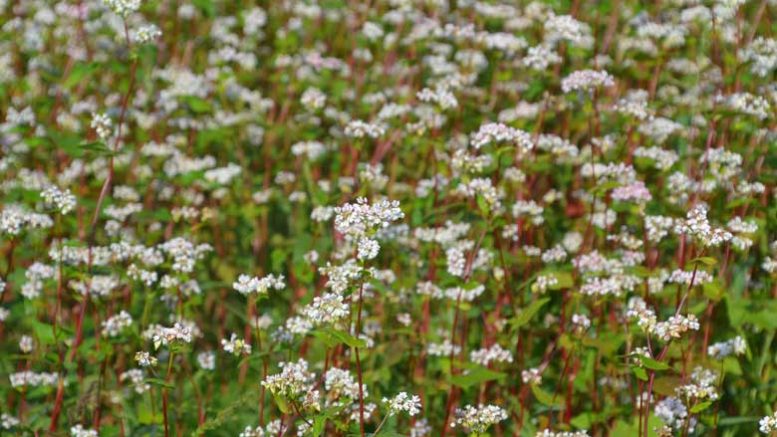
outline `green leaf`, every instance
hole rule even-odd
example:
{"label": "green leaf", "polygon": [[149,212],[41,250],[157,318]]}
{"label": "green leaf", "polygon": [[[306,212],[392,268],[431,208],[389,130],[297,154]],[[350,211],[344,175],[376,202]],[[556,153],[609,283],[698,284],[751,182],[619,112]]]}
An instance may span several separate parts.
{"label": "green leaf", "polygon": [[554,407],[558,407],[563,406],[562,400],[553,398],[555,397],[537,385],[531,385],[531,389],[536,399],[541,403],[548,406]]}
{"label": "green leaf", "polygon": [[711,405],[712,405],[713,401],[707,401],[694,405],[690,410],[691,414],[696,414],[701,412],[705,410]]}
{"label": "green leaf", "polygon": [[531,303],[528,307],[524,309],[516,316],[510,319],[509,323],[514,329],[518,329],[530,321],[539,311],[542,307],[550,301],[550,298],[543,298],[538,300]]}
{"label": "green leaf", "polygon": [[488,381],[502,379],[508,375],[501,372],[497,372],[481,366],[477,366],[476,368],[471,369],[465,374],[453,376],[450,380],[452,384],[464,388],[468,388],[482,383]]}
{"label": "green leaf", "polygon": [[691,264],[700,263],[698,264],[703,264],[709,266],[713,266],[717,264],[717,260],[715,258],[709,257],[700,257],[694,259],[690,261]]}
{"label": "green leaf", "polygon": [[78,62],[72,69],[69,75],[62,84],[63,88],[67,89],[71,88],[77,84],[83,82],[89,76],[97,70],[98,66],[92,63],[82,63]]}
{"label": "green leaf", "polygon": [[666,370],[670,368],[667,364],[656,360],[652,358],[641,355],[637,355],[639,359],[645,368],[656,371],[661,371]]}
{"label": "green leaf", "polygon": [[187,96],[185,99],[187,105],[188,105],[189,109],[196,113],[208,113],[212,111],[210,103],[203,99],[198,97],[192,96]]}
{"label": "green leaf", "polygon": [[723,298],[723,291],[717,282],[711,282],[703,284],[703,292],[706,297],[711,300],[716,302]]}
{"label": "green leaf", "polygon": [[632,371],[637,378],[643,381],[648,381],[648,377],[647,373],[645,369],[637,366],[632,366]]}
{"label": "green leaf", "polygon": [[192,0],[192,3],[200,9],[203,13],[209,17],[215,16],[216,10],[212,0]]}
{"label": "green leaf", "polygon": [[102,142],[98,141],[91,142],[85,143],[80,144],[80,148],[83,150],[94,153],[98,155],[109,155],[113,152]]}
{"label": "green leaf", "polygon": [[313,425],[311,431],[312,436],[317,437],[321,435],[324,431],[327,419],[327,415],[318,415],[314,418]]}
{"label": "green leaf", "polygon": [[337,330],[330,328],[324,328],[319,330],[314,331],[313,335],[323,340],[328,347],[332,347],[342,343],[352,348],[362,348],[366,347],[366,342],[353,336],[346,332]]}
{"label": "green leaf", "polygon": [[56,342],[53,330],[53,326],[36,320],[32,320],[32,325],[35,336],[42,346],[53,344]]}
{"label": "green leaf", "polygon": [[175,388],[175,385],[172,384],[167,382],[162,379],[158,378],[147,378],[146,381],[150,384],[170,389]]}
{"label": "green leaf", "polygon": [[759,421],[760,417],[732,416],[734,417],[724,417],[719,420],[718,427],[738,425],[748,423],[753,423]]}

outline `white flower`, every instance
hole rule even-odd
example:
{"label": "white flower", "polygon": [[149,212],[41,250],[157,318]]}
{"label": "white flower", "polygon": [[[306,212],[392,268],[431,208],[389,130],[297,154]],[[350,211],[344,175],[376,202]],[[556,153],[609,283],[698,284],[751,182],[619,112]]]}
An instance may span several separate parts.
{"label": "white flower", "polygon": [[238,338],[235,333],[232,333],[230,339],[222,339],[221,342],[224,351],[237,355],[246,354],[246,355],[250,354],[252,349],[251,345],[247,343],[242,339]]}
{"label": "white flower", "polygon": [[377,256],[380,249],[379,243],[375,240],[368,238],[363,238],[359,240],[357,257],[361,260],[369,260],[373,259]]}
{"label": "white flower", "polygon": [[48,205],[53,206],[62,214],[66,214],[73,210],[76,204],[76,198],[68,189],[62,190],[55,186],[52,185],[41,192],[41,196]]}
{"label": "white flower", "polygon": [[746,351],[747,346],[745,341],[740,335],[734,338],[724,342],[715,343],[709,346],[707,352],[712,358],[721,359],[731,355],[743,355]]}
{"label": "white flower", "polygon": [[93,112],[90,126],[95,130],[99,138],[104,142],[108,140],[112,133],[112,121],[106,114],[94,113]]}
{"label": "white flower", "polygon": [[763,417],[759,422],[759,431],[765,434],[769,434],[777,430],[777,412],[774,412],[772,415]]}
{"label": "white flower", "polygon": [[161,31],[157,26],[153,24],[143,26],[139,27],[134,33],[132,37],[133,41],[139,44],[143,44],[157,39],[162,35]]}
{"label": "white flower", "polygon": [[507,412],[503,409],[494,405],[479,405],[477,408],[467,404],[463,409],[457,409],[456,414],[457,418],[452,425],[454,427],[462,427],[468,429],[472,432],[477,433],[483,433],[492,425],[508,418]]}
{"label": "white flower", "polygon": [[381,229],[386,228],[393,222],[404,218],[404,214],[399,207],[399,202],[384,200],[371,204],[364,198],[358,198],[356,203],[346,204],[342,206],[335,208],[335,229],[342,234],[356,238],[368,236],[376,232]]}
{"label": "white flower", "polygon": [[141,0],[103,0],[103,4],[107,6],[115,13],[123,17],[127,17],[138,10],[141,4]]}
{"label": "white flower", "polygon": [[121,332],[132,325],[133,320],[130,314],[124,310],[121,310],[119,314],[113,316],[102,322],[103,331],[103,335],[110,337],[116,337],[121,334]]}
{"label": "white flower", "polygon": [[135,361],[142,367],[148,367],[155,366],[158,361],[156,357],[152,356],[149,352],[143,351],[138,351],[135,355]]}
{"label": "white flower", "polygon": [[255,294],[267,294],[268,290],[271,288],[278,290],[285,288],[285,279],[283,275],[276,276],[272,274],[262,278],[253,277],[243,274],[241,274],[236,282],[233,283],[233,288],[237,291],[244,295]]}
{"label": "white flower", "polygon": [[410,416],[414,416],[420,412],[421,404],[419,396],[415,395],[410,396],[405,392],[401,392],[391,399],[383,398],[383,403],[387,403],[389,406],[389,410],[388,414],[391,416],[401,412],[405,412]]}
{"label": "white flower", "polygon": [[32,352],[34,348],[34,342],[32,337],[25,335],[20,338],[19,345],[21,352],[27,354]]}
{"label": "white flower", "polygon": [[524,384],[539,384],[541,381],[541,372],[539,368],[531,368],[529,369],[522,370],[521,375],[522,380]]}
{"label": "white flower", "polygon": [[499,344],[495,344],[490,347],[477,350],[470,353],[470,360],[481,365],[486,366],[493,362],[502,362],[513,363],[513,357],[511,352],[502,348]]}
{"label": "white flower", "polygon": [[205,370],[215,370],[215,360],[216,356],[214,352],[210,351],[205,352],[197,353],[197,362],[200,367]]}
{"label": "white flower", "polygon": [[6,413],[2,413],[0,416],[0,429],[5,429],[7,430],[15,427],[19,425],[20,423],[19,419],[10,415]]}
{"label": "white flower", "polygon": [[565,94],[572,91],[590,91],[599,87],[609,87],[615,84],[613,77],[605,71],[587,70],[580,70],[572,73],[563,79],[561,84],[562,90]]}

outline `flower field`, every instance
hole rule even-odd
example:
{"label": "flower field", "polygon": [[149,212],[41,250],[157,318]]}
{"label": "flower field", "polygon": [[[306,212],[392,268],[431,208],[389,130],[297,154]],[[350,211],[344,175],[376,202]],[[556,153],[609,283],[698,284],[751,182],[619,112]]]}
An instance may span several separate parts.
{"label": "flower field", "polygon": [[582,437],[777,436],[777,0],[558,0],[554,1],[388,0],[0,0],[0,436],[130,437],[135,436],[335,437],[458,436]]}

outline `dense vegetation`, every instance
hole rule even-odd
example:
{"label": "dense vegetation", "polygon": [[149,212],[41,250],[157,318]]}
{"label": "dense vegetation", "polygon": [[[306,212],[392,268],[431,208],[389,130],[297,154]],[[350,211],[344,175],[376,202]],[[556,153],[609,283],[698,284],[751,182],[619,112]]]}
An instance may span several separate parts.
{"label": "dense vegetation", "polygon": [[582,0],[542,2],[447,0],[0,0],[0,434],[42,436],[525,436],[529,437],[777,435],[777,201],[777,116],[777,3],[773,0]]}

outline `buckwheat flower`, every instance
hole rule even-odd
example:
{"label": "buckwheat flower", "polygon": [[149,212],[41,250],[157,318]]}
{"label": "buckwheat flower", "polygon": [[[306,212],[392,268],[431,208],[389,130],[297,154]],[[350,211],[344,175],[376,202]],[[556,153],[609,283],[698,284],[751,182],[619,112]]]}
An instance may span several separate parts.
{"label": "buckwheat flower", "polygon": [[645,216],[645,228],[648,240],[654,243],[660,242],[663,238],[667,236],[674,227],[674,219],[670,217],[660,216]]}
{"label": "buckwheat flower", "polygon": [[5,322],[8,317],[9,317],[10,313],[10,312],[8,309],[0,307],[0,322]]}
{"label": "buckwheat flower", "polygon": [[579,331],[585,331],[590,327],[591,323],[590,319],[586,315],[580,314],[573,314],[571,321],[574,328]]}
{"label": "buckwheat flower", "polygon": [[280,373],[267,376],[261,384],[269,390],[275,395],[286,399],[297,400],[307,395],[315,381],[315,375],[308,371],[308,362],[300,358],[296,363],[288,362],[284,362],[280,363],[281,371]]}
{"label": "buckwheat flower", "polygon": [[549,66],[559,64],[563,59],[551,48],[544,45],[538,45],[529,48],[526,55],[521,61],[524,66],[536,71],[546,71]]}
{"label": "buckwheat flower", "polygon": [[501,123],[487,123],[480,126],[479,130],[475,133],[471,135],[470,143],[474,149],[479,149],[491,143],[510,143],[516,145],[521,152],[528,152],[534,148],[534,144],[530,134],[521,130],[507,126]]}
{"label": "buckwheat flower", "polygon": [[457,345],[453,344],[448,339],[444,339],[443,343],[429,343],[427,347],[427,353],[431,356],[438,356],[447,357],[451,355],[458,355],[461,351],[461,347]]}
{"label": "buckwheat flower", "polygon": [[536,433],[534,437],[590,437],[587,431],[583,430],[584,431],[566,431],[554,432],[549,429],[545,429]]}
{"label": "buckwheat flower", "polygon": [[388,404],[389,408],[388,415],[392,416],[405,411],[410,417],[414,416],[420,412],[421,404],[419,396],[413,394],[412,396],[405,392],[401,392],[391,399],[383,398],[382,402]]}
{"label": "buckwheat flower", "polygon": [[377,256],[380,249],[380,246],[378,242],[372,239],[366,238],[359,239],[357,255],[358,259],[363,260],[369,260],[373,259]]}
{"label": "buckwheat flower", "polygon": [[0,416],[0,429],[4,429],[9,430],[19,425],[20,421],[16,418],[6,413],[2,413]]}
{"label": "buckwheat flower", "polygon": [[358,138],[356,139],[367,137],[375,139],[385,134],[386,129],[383,125],[370,123],[359,120],[354,120],[349,122],[345,128],[344,132],[347,137],[354,138]]}
{"label": "buckwheat flower", "polygon": [[410,326],[412,323],[412,316],[408,313],[401,313],[396,316],[396,320],[402,325],[406,327]]}
{"label": "buckwheat flower", "polygon": [[[761,268],[766,272],[770,274],[777,272],[777,259],[773,259],[769,256],[765,257],[761,265]],[[1,321],[3,319],[1,318],[0,318]],[[0,313],[2,312],[0,309]]]}
{"label": "buckwheat flower", "polygon": [[85,429],[82,425],[78,424],[70,428],[70,433],[72,437],[98,437],[98,432],[94,430]]}
{"label": "buckwheat flower", "polygon": [[151,329],[151,335],[155,348],[158,348],[163,345],[167,346],[176,343],[192,343],[194,333],[191,327],[181,322],[177,322],[171,327],[153,326],[146,331],[148,334]]}
{"label": "buckwheat flower", "polygon": [[46,204],[54,207],[62,214],[67,214],[75,208],[76,202],[76,198],[68,189],[62,190],[55,186],[52,185],[41,192],[41,196],[44,200]]}
{"label": "buckwheat flower", "polygon": [[[259,426],[255,427],[247,426],[239,435],[238,437],[266,437],[267,435],[263,429]],[[277,435],[277,431],[276,433],[269,433],[269,435]]]}
{"label": "buckwheat flower", "polygon": [[688,404],[692,404],[699,401],[709,400],[713,401],[718,399],[719,396],[716,390],[716,384],[719,376],[716,372],[697,366],[691,374],[691,382],[675,388],[675,392],[678,397],[685,399]]}
{"label": "buckwheat flower", "polygon": [[582,245],[583,241],[583,235],[579,232],[573,231],[571,232],[567,232],[564,236],[561,244],[566,251],[572,254],[576,253]]}
{"label": "buckwheat flower", "polygon": [[312,210],[311,215],[311,220],[318,222],[324,222],[329,220],[333,217],[335,212],[335,208],[327,206],[317,206]]}
{"label": "buckwheat flower", "polygon": [[717,246],[732,239],[733,235],[724,229],[720,228],[713,228],[707,218],[707,206],[699,204],[689,211],[685,220],[676,220],[674,231],[680,235],[689,235],[699,240],[704,246],[711,247]]}
{"label": "buckwheat flower", "polygon": [[324,293],[320,296],[314,297],[312,302],[301,310],[301,314],[314,326],[333,324],[340,322],[346,318],[350,313],[350,308],[348,304],[344,302],[343,296],[338,293]]}
{"label": "buckwheat flower", "polygon": [[153,367],[158,363],[158,359],[150,354],[149,352],[144,351],[140,351],[135,353],[135,361],[142,367]]}
{"label": "buckwheat flower", "polygon": [[150,25],[141,26],[133,33],[132,38],[133,41],[138,44],[144,44],[155,40],[161,37],[162,33],[160,29],[154,24],[148,24]]}
{"label": "buckwheat flower", "polygon": [[146,392],[151,388],[150,384],[146,382],[145,378],[146,378],[145,372],[141,369],[131,369],[124,372],[119,376],[119,380],[122,382],[129,380],[129,381],[137,394],[142,394]]}
{"label": "buckwheat flower", "polygon": [[470,360],[475,363],[486,366],[493,362],[500,363],[504,362],[509,363],[513,363],[513,357],[511,352],[502,348],[499,344],[495,344],[490,347],[477,350],[470,353]]}
{"label": "buckwheat flower", "polygon": [[774,412],[772,415],[763,417],[759,422],[759,431],[764,434],[769,434],[773,432],[777,431],[777,412]]}
{"label": "buckwheat flower", "polygon": [[291,148],[292,154],[296,156],[306,156],[308,159],[313,160],[317,159],[325,153],[327,149],[323,143],[316,141],[304,141],[293,144]]}
{"label": "buckwheat flower", "polygon": [[204,370],[214,370],[215,366],[216,354],[210,350],[205,352],[201,352],[197,354],[197,360],[198,366]]}
{"label": "buckwheat flower", "polygon": [[569,15],[552,15],[544,22],[545,40],[549,42],[554,43],[560,40],[566,40],[575,43],[579,43],[583,42],[585,37],[591,32],[590,27],[585,23],[579,21]]}
{"label": "buckwheat flower", "polygon": [[366,198],[358,198],[356,203],[345,204],[339,207],[335,208],[335,229],[342,234],[352,237],[357,238],[368,236],[375,233],[380,229],[386,228],[393,222],[404,218],[404,214],[399,207],[399,202],[385,200],[370,204]]}
{"label": "buckwheat flower", "polygon": [[562,262],[566,259],[568,255],[566,251],[562,245],[558,244],[542,253],[541,260],[545,263],[555,263]]}
{"label": "buckwheat flower", "polygon": [[529,384],[533,385],[541,383],[541,370],[538,368],[531,368],[527,369],[521,371],[521,378],[524,384]]}
{"label": "buckwheat flower", "polygon": [[34,348],[34,343],[33,338],[27,335],[25,335],[20,338],[19,344],[19,348],[23,354],[28,354],[32,352]]}
{"label": "buckwheat flower", "polygon": [[[353,400],[359,398],[359,386],[354,377],[348,370],[334,367],[326,371],[324,382],[324,386],[329,400],[337,400],[343,397]],[[366,386],[362,385],[363,396],[367,396]]]}
{"label": "buckwheat flower", "polygon": [[458,107],[459,103],[453,92],[451,92],[449,88],[445,86],[438,86],[433,90],[429,88],[424,88],[416,94],[418,99],[423,102],[431,102],[436,103],[443,109],[453,109]]}
{"label": "buckwheat flower", "polygon": [[303,255],[303,259],[308,263],[312,265],[318,262],[318,261],[320,257],[319,253],[315,250],[310,250]]}
{"label": "buckwheat flower", "polygon": [[721,359],[731,355],[743,355],[746,351],[747,346],[745,340],[740,336],[735,337],[735,338],[722,342],[715,343],[709,346],[707,350],[708,355],[716,359]]}
{"label": "buckwheat flower", "polygon": [[613,77],[605,71],[587,70],[579,70],[572,73],[563,79],[561,84],[562,90],[565,94],[572,91],[586,91],[590,92],[596,88],[614,86],[615,84]]}
{"label": "buckwheat flower", "polygon": [[9,379],[12,387],[17,388],[29,386],[35,387],[46,386],[53,386],[57,384],[59,380],[58,375],[54,373],[40,372],[40,373],[29,371],[21,371],[9,375]]}
{"label": "buckwheat flower", "polygon": [[326,103],[326,95],[317,88],[312,87],[305,90],[302,95],[300,99],[301,104],[306,108],[310,110],[316,110],[320,109],[324,107]]}
{"label": "buckwheat flower", "polygon": [[491,210],[500,210],[502,207],[501,200],[505,194],[501,187],[495,187],[491,179],[489,178],[475,178],[473,179],[459,184],[456,188],[456,192],[466,197],[475,198],[479,195],[488,204]]}
{"label": "buckwheat flower", "polygon": [[[663,421],[666,425],[671,427],[676,430],[682,429],[685,424],[688,413],[687,407],[678,398],[672,397],[668,397],[656,403],[654,412],[657,417]],[[695,427],[696,418],[691,418],[691,428]]]}
{"label": "buckwheat flower", "polygon": [[271,274],[261,278],[241,274],[236,282],[233,283],[233,288],[237,291],[244,295],[254,294],[265,295],[270,289],[281,290],[286,287],[284,275],[275,275]]}
{"label": "buckwheat flower", "polygon": [[668,170],[677,162],[679,158],[677,153],[671,150],[665,150],[655,146],[653,147],[639,147],[635,149],[634,154],[635,157],[652,160],[655,167],[661,170]]}
{"label": "buckwheat flower", "polygon": [[532,224],[537,225],[544,223],[544,218],[543,216],[544,208],[536,202],[532,200],[517,200],[512,207],[512,215],[517,218],[528,216]]}
{"label": "buckwheat flower", "polygon": [[141,4],[141,0],[102,0],[104,4],[112,10],[116,14],[126,18],[127,17],[138,10],[139,10]]}
{"label": "buckwheat flower", "polygon": [[753,116],[761,120],[768,118],[772,112],[768,100],[762,96],[748,93],[735,93],[726,97],[720,97],[720,100],[724,101],[730,108],[741,113]]}
{"label": "buckwheat flower", "polygon": [[383,165],[379,163],[374,165],[370,164],[361,166],[359,173],[359,181],[364,184],[376,190],[382,190],[387,184],[389,180],[388,176],[383,174]]}
{"label": "buckwheat flower", "polygon": [[691,314],[687,316],[679,315],[671,316],[667,321],[656,323],[651,332],[664,341],[668,341],[674,338],[680,338],[682,334],[690,330],[698,330],[700,326],[698,321],[695,315]]}
{"label": "buckwheat flower", "polygon": [[425,437],[431,435],[432,431],[432,427],[428,424],[428,420],[424,418],[416,421],[411,427],[409,437]]}
{"label": "buckwheat flower", "polygon": [[539,275],[534,282],[531,287],[531,291],[534,293],[538,293],[543,294],[549,289],[559,284],[558,279],[553,275]]}
{"label": "buckwheat flower", "polygon": [[493,405],[479,405],[475,407],[468,405],[461,409],[456,409],[456,419],[452,426],[465,428],[474,433],[483,433],[491,426],[508,418],[506,411],[500,407]]}
{"label": "buckwheat flower", "polygon": [[750,71],[761,77],[766,77],[777,69],[777,40],[772,38],[766,38],[758,36],[746,47],[742,49],[738,52],[738,57],[744,62],[750,62]]}
{"label": "buckwheat flower", "polygon": [[133,320],[130,314],[124,310],[121,310],[119,314],[113,316],[102,322],[103,335],[109,337],[116,337],[120,335],[122,331],[131,326],[133,322]]}
{"label": "buckwheat flower", "polygon": [[[361,414],[360,410],[360,406],[358,402],[351,404],[351,412],[348,417],[350,421],[355,422],[359,422]],[[374,414],[377,409],[377,405],[373,403],[364,403],[364,416],[365,422],[369,420],[372,415]]]}
{"label": "buckwheat flower", "polygon": [[94,129],[100,139],[105,143],[111,137],[113,128],[111,119],[105,114],[97,113],[92,113],[91,128]]}
{"label": "buckwheat flower", "polygon": [[644,203],[649,201],[653,198],[650,192],[642,181],[637,181],[632,184],[615,188],[610,195],[613,200],[621,201],[625,202],[632,201],[639,203]]}
{"label": "buckwheat flower", "polygon": [[247,343],[242,339],[238,338],[235,333],[232,333],[230,339],[222,339],[221,342],[222,347],[226,352],[231,353],[237,356],[242,354],[246,355],[250,354],[252,349],[251,345]]}

